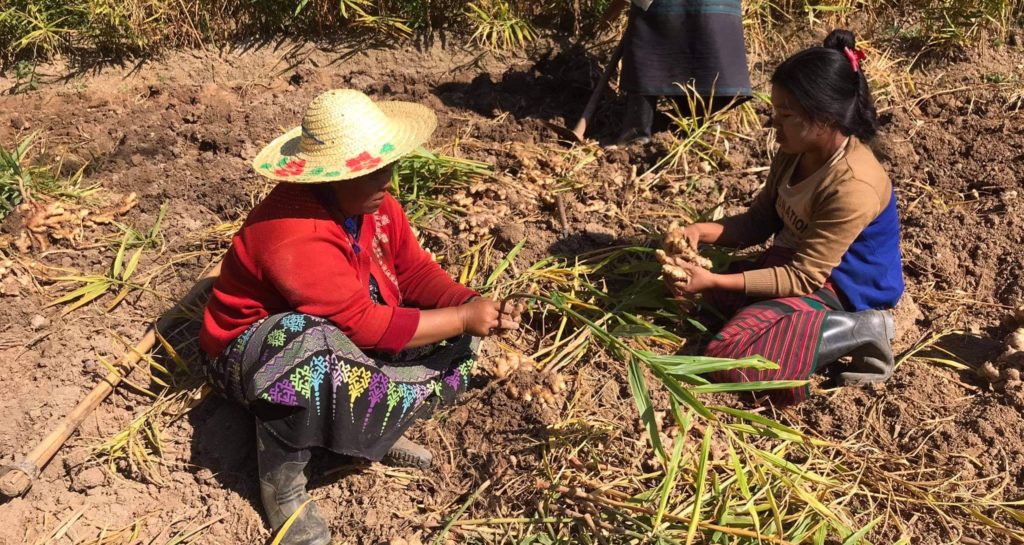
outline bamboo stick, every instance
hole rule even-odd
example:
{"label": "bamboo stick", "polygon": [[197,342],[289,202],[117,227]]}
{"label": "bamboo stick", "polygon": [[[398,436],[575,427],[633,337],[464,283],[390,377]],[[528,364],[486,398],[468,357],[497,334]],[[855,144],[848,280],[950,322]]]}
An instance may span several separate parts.
{"label": "bamboo stick", "polygon": [[221,264],[219,263],[202,276],[184,298],[159,320],[148,328],[141,340],[128,352],[121,357],[114,370],[107,374],[65,418],[39,443],[23,458],[17,462],[0,468],[0,494],[10,498],[20,497],[28,491],[45,466],[82,423],[113,391],[123,378],[131,372],[142,358],[155,345],[157,329],[168,325],[174,321],[176,311],[193,303],[202,294],[208,291],[216,277],[220,274]]}

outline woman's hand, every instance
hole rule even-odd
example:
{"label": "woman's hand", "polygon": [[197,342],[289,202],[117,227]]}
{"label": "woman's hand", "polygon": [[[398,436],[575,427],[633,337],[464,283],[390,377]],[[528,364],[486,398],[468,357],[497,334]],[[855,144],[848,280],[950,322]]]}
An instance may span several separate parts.
{"label": "woman's hand", "polygon": [[520,316],[521,312],[517,304],[509,302],[499,302],[488,298],[478,297],[458,307],[459,312],[464,332],[479,337],[489,336],[499,330],[511,330],[518,329],[521,320]]}
{"label": "woman's hand", "polygon": [[696,250],[700,242],[706,242],[705,231],[704,226],[708,224],[699,223],[697,224],[692,224],[684,228],[684,233],[692,248]]}
{"label": "woman's hand", "polygon": [[699,243],[710,244],[715,244],[720,243],[720,239],[723,235],[723,224],[715,222],[704,222],[691,224],[682,229],[683,235],[695,250]]}
{"label": "woman's hand", "polygon": [[702,226],[706,224],[697,223],[689,225],[682,229],[683,235],[687,240],[691,248],[695,250],[697,249],[700,242],[705,242],[702,240],[703,230]]}
{"label": "woman's hand", "polygon": [[690,277],[688,281],[677,281],[669,283],[669,289],[673,296],[678,298],[712,289],[741,292],[745,292],[745,279],[742,273],[722,274],[713,273],[699,266],[687,263],[683,268]]}
{"label": "woman's hand", "polygon": [[689,275],[689,280],[674,281],[669,284],[669,289],[672,294],[677,297],[682,297],[688,294],[694,294],[702,292],[709,289],[713,289],[717,287],[716,279],[717,275],[699,266],[692,264],[686,263],[678,265]]}

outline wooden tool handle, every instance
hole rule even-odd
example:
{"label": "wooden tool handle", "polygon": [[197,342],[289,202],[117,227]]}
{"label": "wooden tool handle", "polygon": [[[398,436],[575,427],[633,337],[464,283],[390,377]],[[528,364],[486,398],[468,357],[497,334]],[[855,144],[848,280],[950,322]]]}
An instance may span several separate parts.
{"label": "wooden tool handle", "polygon": [[175,311],[194,302],[199,296],[209,288],[215,278],[220,274],[221,264],[219,263],[202,277],[185,297],[159,321],[149,327],[140,341],[127,353],[120,358],[116,370],[109,373],[90,392],[47,436],[20,461],[0,469],[0,494],[11,498],[20,496],[27,492],[31,485],[42,469],[88,416],[107,398],[121,380],[155,344],[157,329],[174,319]]}
{"label": "wooden tool handle", "polygon": [[605,87],[610,78],[611,74],[622,57],[624,46],[624,40],[617,45],[612,55],[587,103],[581,116],[573,130],[578,139],[582,140],[590,119],[595,111]]}

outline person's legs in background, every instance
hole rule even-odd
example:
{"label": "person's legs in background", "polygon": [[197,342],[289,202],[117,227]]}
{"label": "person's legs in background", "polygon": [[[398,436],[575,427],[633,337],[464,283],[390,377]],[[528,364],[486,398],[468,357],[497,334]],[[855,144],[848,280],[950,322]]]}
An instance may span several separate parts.
{"label": "person's legs in background", "polygon": [[[727,111],[737,107],[749,100],[748,96],[721,96],[689,98],[683,94],[670,97],[674,104],[672,115],[681,116],[685,118],[693,117],[695,112],[698,123],[703,121],[704,119],[717,113]],[[654,132],[671,128],[671,118],[667,115],[660,119],[655,118],[654,127]]]}
{"label": "person's legs in background", "polygon": [[650,142],[658,97],[629,93],[626,99],[626,108],[619,134],[612,142],[612,146],[628,146],[634,144],[645,144]]}
{"label": "person's legs in background", "polygon": [[[674,111],[669,115],[657,110],[658,99],[661,97],[627,93],[626,107],[619,133],[610,145],[619,147],[649,143],[653,134],[674,128],[670,116],[681,116],[686,119],[694,114],[688,97],[679,95],[670,97],[674,104]],[[749,97],[720,96],[703,99],[692,100],[697,110],[698,121],[721,111],[733,108],[747,101]]]}

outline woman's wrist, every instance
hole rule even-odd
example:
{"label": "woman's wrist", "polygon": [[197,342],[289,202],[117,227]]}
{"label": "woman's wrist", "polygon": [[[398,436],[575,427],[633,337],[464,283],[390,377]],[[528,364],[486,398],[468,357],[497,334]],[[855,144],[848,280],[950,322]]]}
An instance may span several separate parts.
{"label": "woman's wrist", "polygon": [[708,243],[708,232],[706,228],[707,223],[700,223],[696,225],[697,237],[698,243]]}
{"label": "woman's wrist", "polygon": [[700,231],[700,238],[702,243],[711,244],[715,244],[721,236],[722,230],[722,224],[715,222],[707,222],[701,224]]}
{"label": "woman's wrist", "polygon": [[468,310],[468,303],[474,298],[471,298],[464,303],[455,307],[456,315],[458,319],[460,334],[466,333],[468,320],[467,315],[469,314]]}
{"label": "woman's wrist", "polygon": [[725,291],[741,292],[745,292],[745,276],[741,273],[730,273],[724,274],[712,273],[710,281],[714,289]]}

